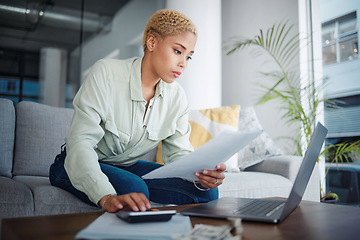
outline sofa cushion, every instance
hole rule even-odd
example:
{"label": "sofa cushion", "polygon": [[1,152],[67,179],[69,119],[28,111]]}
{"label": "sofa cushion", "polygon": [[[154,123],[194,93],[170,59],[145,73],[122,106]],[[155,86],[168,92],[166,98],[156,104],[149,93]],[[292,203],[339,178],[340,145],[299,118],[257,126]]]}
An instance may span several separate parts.
{"label": "sofa cushion", "polygon": [[33,196],[31,191],[26,185],[22,183],[9,178],[0,176],[0,218],[6,218],[22,216],[29,216],[33,214],[34,208]]}
{"label": "sofa cushion", "polygon": [[35,215],[47,215],[58,214],[75,213],[97,211],[101,211],[101,208],[92,206],[80,200],[72,194],[60,188],[51,185],[48,177],[32,176],[18,176],[14,177],[15,180],[23,183],[30,188],[33,193],[35,206]]}
{"label": "sofa cushion", "polygon": [[13,157],[14,140],[15,132],[15,110],[13,104],[13,102],[7,99],[0,99],[0,157],[0,176],[10,177],[12,176],[11,171],[12,171]]}
{"label": "sofa cushion", "polygon": [[[238,152],[238,158],[240,171],[259,163],[265,159],[272,156],[279,155],[283,154],[283,151],[278,147],[276,145],[267,133],[264,131],[261,135],[244,148]],[[254,107],[246,107],[241,109],[239,118],[239,122],[238,127],[240,132],[246,132],[254,130],[262,129],[261,125],[256,115]]]}
{"label": "sofa cushion", "polygon": [[65,138],[68,132],[70,126],[73,113],[73,109],[58,108],[32,102],[20,102],[16,107],[16,134],[14,158],[14,164],[13,175],[23,175],[44,176],[48,176],[50,164],[54,161],[56,155],[60,153],[61,145],[65,143]]}
{"label": "sofa cushion", "polygon": [[301,164],[303,159],[304,158],[300,156],[286,155],[282,155],[280,156],[273,156],[266,159],[260,163],[252,166],[246,169],[245,171],[270,173],[282,176],[288,179],[293,183],[294,182]]}
{"label": "sofa cushion", "polygon": [[228,173],[228,172],[224,174],[226,177],[222,185],[219,186],[219,197],[231,197],[254,198],[277,197],[288,197],[289,194],[292,187],[292,184],[289,179],[278,175],[266,173],[252,172]]}

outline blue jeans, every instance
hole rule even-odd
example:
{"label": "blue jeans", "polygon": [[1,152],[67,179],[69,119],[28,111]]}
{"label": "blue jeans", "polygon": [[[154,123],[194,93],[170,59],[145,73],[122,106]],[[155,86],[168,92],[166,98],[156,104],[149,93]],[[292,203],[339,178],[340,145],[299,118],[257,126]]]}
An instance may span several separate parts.
{"label": "blue jeans", "polygon": [[[116,190],[117,195],[121,195],[133,192],[144,193],[149,200],[157,203],[182,205],[185,204],[201,203],[210,201],[218,198],[218,190],[217,188],[206,191],[201,191],[196,188],[193,183],[179,178],[153,179],[143,179],[140,177],[151,171],[162,166],[163,165],[140,160],[131,166],[123,167],[115,166],[103,163],[99,163],[102,171],[108,177],[110,182]],[[89,200],[87,195],[73,187],[64,168],[64,162],[66,154],[65,150],[55,158],[55,162],[50,166],[49,176],[51,184],[61,188],[73,194],[80,199],[89,204],[96,205]]]}

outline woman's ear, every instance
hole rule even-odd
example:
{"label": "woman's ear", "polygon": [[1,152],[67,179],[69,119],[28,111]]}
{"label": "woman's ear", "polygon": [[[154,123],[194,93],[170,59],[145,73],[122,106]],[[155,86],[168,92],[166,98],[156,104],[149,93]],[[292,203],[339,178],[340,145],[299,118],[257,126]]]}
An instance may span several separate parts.
{"label": "woman's ear", "polygon": [[146,45],[147,45],[147,49],[149,49],[149,51],[153,51],[154,48],[156,44],[156,38],[153,34],[149,34],[147,38]]}

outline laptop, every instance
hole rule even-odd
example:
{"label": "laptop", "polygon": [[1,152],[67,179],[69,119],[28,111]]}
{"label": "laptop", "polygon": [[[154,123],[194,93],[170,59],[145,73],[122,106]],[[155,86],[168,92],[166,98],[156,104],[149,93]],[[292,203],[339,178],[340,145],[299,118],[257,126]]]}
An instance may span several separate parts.
{"label": "laptop", "polygon": [[303,158],[303,160],[289,196],[286,200],[266,199],[237,198],[231,197],[225,197],[200,205],[182,211],[181,214],[188,216],[195,216],[217,218],[226,218],[233,217],[240,218],[244,221],[264,222],[273,223],[278,223],[285,219],[299,204],[302,198],[314,168],[316,162],[318,158],[328,130],[320,123],[318,123],[311,138],[308,148]]}

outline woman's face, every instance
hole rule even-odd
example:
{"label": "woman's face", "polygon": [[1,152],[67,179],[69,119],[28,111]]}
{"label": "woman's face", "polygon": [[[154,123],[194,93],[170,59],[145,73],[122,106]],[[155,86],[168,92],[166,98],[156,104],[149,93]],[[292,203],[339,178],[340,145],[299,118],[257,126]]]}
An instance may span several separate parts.
{"label": "woman's face", "polygon": [[154,45],[152,49],[152,67],[155,75],[160,78],[167,83],[171,83],[182,74],[186,67],[193,54],[197,38],[195,34],[191,32],[183,32],[183,33],[171,36],[172,35],[167,36],[160,40],[154,38]]}

